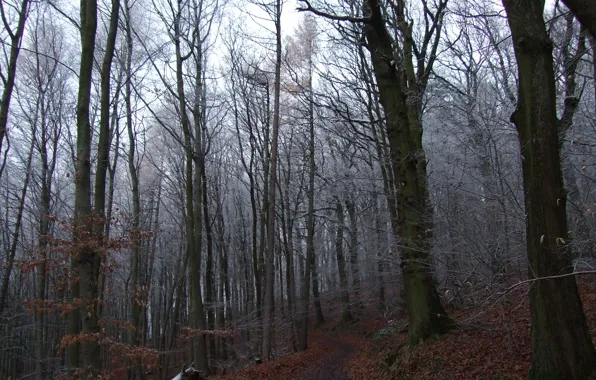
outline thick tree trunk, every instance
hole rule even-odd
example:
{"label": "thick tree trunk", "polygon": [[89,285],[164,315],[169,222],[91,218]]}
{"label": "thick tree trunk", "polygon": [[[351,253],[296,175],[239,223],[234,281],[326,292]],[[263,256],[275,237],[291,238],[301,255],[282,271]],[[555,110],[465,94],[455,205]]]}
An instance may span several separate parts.
{"label": "thick tree trunk", "polygon": [[[97,0],[81,0],[81,45],[82,49],[80,66],[78,95],[76,111],[77,127],[77,148],[75,181],[74,238],[77,249],[72,258],[72,275],[79,278],[73,278],[72,291],[73,302],[79,295],[81,304],[72,312],[73,319],[78,317],[78,321],[73,320],[70,326],[69,334],[76,335],[82,332],[86,337],[81,345],[82,360],[87,376],[94,377],[101,369],[101,353],[98,336],[100,332],[96,303],[98,299],[98,284],[101,258],[91,236],[93,232],[93,218],[91,206],[91,143],[92,127],[90,123],[90,101],[97,20]],[[73,352],[69,365],[77,368],[79,364]],[[76,344],[71,346],[72,350],[77,350]]]}
{"label": "thick tree trunk", "polygon": [[[429,203],[426,175],[426,158],[422,143],[421,106],[423,92],[418,89],[408,88],[406,81],[416,81],[411,69],[412,49],[407,37],[404,44],[405,60],[405,67],[394,65],[397,60],[389,58],[394,56],[394,41],[386,26],[380,3],[376,0],[366,0],[365,5],[370,13],[370,21],[364,29],[378,86],[381,103],[385,113],[394,179],[397,183],[397,207],[392,213],[392,225],[395,236],[399,238],[401,247],[401,266],[409,319],[409,337],[412,344],[418,343],[436,334],[444,333],[453,327],[453,322],[446,314],[437,292],[430,259],[432,220],[432,213]],[[424,88],[424,83],[419,83],[420,88]]]}
{"label": "thick tree trunk", "polygon": [[532,353],[532,364],[529,379],[586,379],[595,372],[596,355],[584,314],[575,279],[572,275],[548,279],[544,277],[566,275],[573,271],[566,216],[566,195],[563,183],[559,149],[558,120],[556,116],[556,96],[552,52],[552,44],[547,35],[543,15],[543,2],[539,0],[527,0],[523,1],[503,0],[512,34],[519,73],[519,90],[518,107],[510,118],[517,127],[521,148],[526,210],[527,248],[530,279],[536,279],[531,286],[530,294]]}

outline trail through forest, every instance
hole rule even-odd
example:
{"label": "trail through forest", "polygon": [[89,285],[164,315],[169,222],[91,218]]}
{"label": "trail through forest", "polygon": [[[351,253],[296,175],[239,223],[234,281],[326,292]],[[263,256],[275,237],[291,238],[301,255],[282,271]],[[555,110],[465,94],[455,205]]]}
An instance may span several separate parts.
{"label": "trail through forest", "polygon": [[286,356],[258,365],[223,376],[216,376],[218,380],[256,379],[279,380],[346,380],[350,379],[349,372],[351,362],[361,350],[364,343],[362,336],[344,332],[337,334],[331,332],[315,331],[309,337],[309,350]]}
{"label": "trail through forest", "polygon": [[349,380],[349,365],[351,360],[356,354],[359,348],[353,344],[325,336],[318,335],[313,337],[313,340],[329,348],[329,352],[318,360],[310,363],[305,367],[301,373],[297,374],[290,379],[294,380],[325,380],[329,379],[342,380]]}

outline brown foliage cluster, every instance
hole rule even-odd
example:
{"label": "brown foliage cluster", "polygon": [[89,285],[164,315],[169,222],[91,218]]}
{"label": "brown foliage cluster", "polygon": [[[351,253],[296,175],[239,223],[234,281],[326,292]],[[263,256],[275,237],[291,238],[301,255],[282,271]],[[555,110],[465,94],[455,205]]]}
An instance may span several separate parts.
{"label": "brown foliage cluster", "polygon": [[187,327],[182,327],[183,339],[187,339],[190,340],[202,335],[206,336],[225,337],[234,337],[234,332],[230,330],[200,330],[194,329]]}

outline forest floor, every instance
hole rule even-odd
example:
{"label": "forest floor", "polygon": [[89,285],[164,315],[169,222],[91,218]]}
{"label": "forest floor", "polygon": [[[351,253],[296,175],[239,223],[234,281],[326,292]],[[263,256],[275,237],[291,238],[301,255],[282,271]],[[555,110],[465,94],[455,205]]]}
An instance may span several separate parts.
{"label": "forest floor", "polygon": [[228,375],[215,377],[215,379],[222,380],[331,380],[350,380],[349,371],[352,361],[366,343],[366,339],[362,335],[345,332],[331,332],[320,330],[315,330],[309,336],[309,350],[289,355],[241,370],[236,371]]}
{"label": "forest floor", "polygon": [[[404,314],[393,316],[392,322],[382,318],[364,319],[346,327],[334,328],[338,325],[330,321],[322,328],[313,331],[309,337],[309,350],[290,355],[215,378],[221,380],[334,380],[405,379],[469,379],[498,380],[526,378],[530,365],[530,319],[527,286],[524,284],[498,297],[488,297],[482,302],[452,310],[450,314],[458,322],[458,328],[442,336],[412,347],[408,343],[407,334],[401,327],[406,325],[407,320]],[[596,284],[580,279],[579,283],[584,309],[593,339],[596,343]]]}

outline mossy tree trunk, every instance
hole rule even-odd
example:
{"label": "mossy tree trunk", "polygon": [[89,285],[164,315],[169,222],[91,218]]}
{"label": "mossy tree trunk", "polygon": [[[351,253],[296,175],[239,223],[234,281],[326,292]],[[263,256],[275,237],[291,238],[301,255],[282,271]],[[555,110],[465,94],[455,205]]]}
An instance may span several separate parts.
{"label": "mossy tree trunk", "polygon": [[[423,49],[415,48],[411,25],[405,20],[403,0],[395,5],[396,23],[405,37],[401,46],[392,36],[386,24],[381,3],[377,0],[366,0],[364,4],[365,14],[368,18],[364,30],[382,106],[385,114],[394,179],[397,191],[397,207],[392,210],[392,227],[401,247],[401,264],[409,321],[409,336],[411,344],[416,344],[434,335],[444,333],[453,327],[453,322],[446,314],[437,291],[430,258],[432,234],[432,214],[428,193],[426,174],[426,158],[422,143],[422,100],[428,79],[436,54],[444,9],[446,2],[440,2],[432,21],[433,27],[425,34],[422,44]],[[400,51],[399,58],[394,55],[396,48]],[[418,63],[414,67],[414,58]]]}
{"label": "mossy tree trunk", "polygon": [[558,120],[556,114],[556,93],[551,42],[548,37],[543,17],[544,3],[540,0],[503,0],[512,34],[518,67],[519,79],[518,107],[510,118],[517,127],[521,149],[526,211],[527,250],[530,279],[535,279],[530,290],[532,364],[529,379],[586,379],[595,371],[596,355],[583,311],[575,278],[570,274],[572,270],[572,259],[568,236],[566,212],[566,195],[563,182],[559,149]]}

